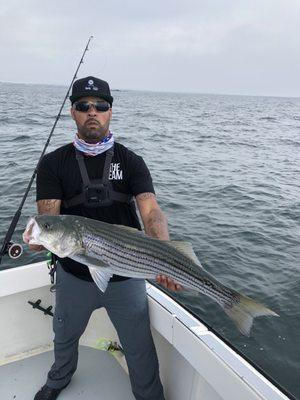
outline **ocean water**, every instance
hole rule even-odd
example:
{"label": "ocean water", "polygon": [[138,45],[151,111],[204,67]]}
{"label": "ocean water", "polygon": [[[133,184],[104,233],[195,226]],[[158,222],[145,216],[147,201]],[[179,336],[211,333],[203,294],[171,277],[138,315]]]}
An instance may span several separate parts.
{"label": "ocean water", "polygon": [[[217,304],[205,296],[175,295],[176,299],[190,309],[235,347],[295,396],[300,398],[299,372],[300,368],[300,187],[299,183],[300,161],[300,99],[193,94],[186,94],[122,91],[114,91],[113,117],[111,127],[117,140],[144,157],[152,174],[159,204],[168,217],[171,239],[190,241],[204,268],[225,284],[267,305],[279,314],[280,318],[257,318],[250,338],[243,337]],[[67,89],[57,86],[0,83],[0,144],[1,148],[0,169],[0,236],[2,240],[24,193],[64,97]],[[72,141],[75,129],[67,103],[47,152]],[[36,213],[34,184],[23,209],[23,213],[14,235],[13,240],[19,243],[28,217]],[[25,254],[16,261],[4,257],[1,268],[11,268],[44,259],[46,253],[32,253],[25,247]]]}

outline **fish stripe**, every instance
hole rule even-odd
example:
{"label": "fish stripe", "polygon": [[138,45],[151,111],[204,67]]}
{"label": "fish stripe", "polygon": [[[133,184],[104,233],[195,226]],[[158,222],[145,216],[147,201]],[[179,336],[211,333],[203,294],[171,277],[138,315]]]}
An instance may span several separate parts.
{"label": "fish stripe", "polygon": [[[154,277],[159,274],[163,274],[171,277],[176,280],[180,280],[187,286],[197,290],[204,294],[207,294],[214,299],[219,302],[222,300],[222,302],[230,305],[232,304],[232,296],[228,293],[213,286],[210,282],[205,279],[196,279],[183,270],[179,271],[175,268],[170,269],[170,262],[168,262],[163,258],[161,259],[156,256],[152,256],[148,251],[139,250],[135,249],[135,251],[130,250],[125,246],[107,241],[90,234],[85,237],[84,243],[93,243],[89,245],[90,249],[101,257],[103,261],[109,264],[111,262],[120,269],[116,272],[121,274],[125,270],[133,273],[136,271],[142,276],[143,273]],[[137,271],[137,266],[141,270]]]}

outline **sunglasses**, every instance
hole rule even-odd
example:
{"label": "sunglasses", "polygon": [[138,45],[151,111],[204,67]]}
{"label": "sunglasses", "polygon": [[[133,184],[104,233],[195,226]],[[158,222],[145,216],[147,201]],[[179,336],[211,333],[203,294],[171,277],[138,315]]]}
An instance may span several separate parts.
{"label": "sunglasses", "polygon": [[110,104],[106,102],[100,101],[93,102],[87,101],[79,101],[74,103],[74,107],[76,111],[83,112],[88,112],[92,106],[95,107],[96,111],[101,112],[105,112],[109,110],[110,108]]}

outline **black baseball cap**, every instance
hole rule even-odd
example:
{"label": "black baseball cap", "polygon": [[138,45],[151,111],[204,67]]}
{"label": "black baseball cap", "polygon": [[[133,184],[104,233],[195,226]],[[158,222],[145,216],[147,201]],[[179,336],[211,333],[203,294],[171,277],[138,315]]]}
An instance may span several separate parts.
{"label": "black baseball cap", "polygon": [[105,100],[112,106],[113,101],[113,97],[111,95],[109,86],[107,82],[92,76],[89,76],[84,78],[76,80],[73,85],[72,89],[72,93],[69,98],[72,104],[77,100],[83,97],[88,96],[98,97]]}

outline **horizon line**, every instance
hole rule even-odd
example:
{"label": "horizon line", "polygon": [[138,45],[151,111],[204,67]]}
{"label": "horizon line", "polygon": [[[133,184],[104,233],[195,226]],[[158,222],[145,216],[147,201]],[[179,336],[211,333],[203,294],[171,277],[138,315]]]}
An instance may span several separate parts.
{"label": "horizon line", "polygon": [[[111,91],[129,91],[142,92],[159,93],[182,94],[208,95],[223,96],[232,96],[255,97],[261,97],[282,98],[288,98],[299,99],[300,95],[285,95],[251,94],[229,93],[203,92],[185,91],[160,90],[140,89],[116,88],[111,88]],[[4,81],[0,81],[0,83],[9,84],[29,85],[50,86],[68,87],[68,84],[45,83],[22,82]]]}

